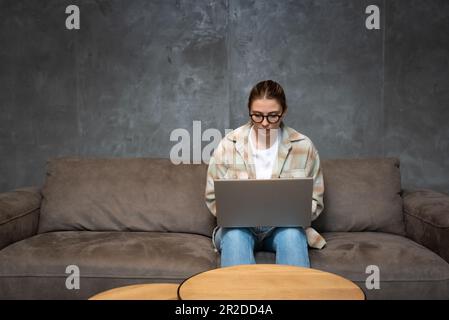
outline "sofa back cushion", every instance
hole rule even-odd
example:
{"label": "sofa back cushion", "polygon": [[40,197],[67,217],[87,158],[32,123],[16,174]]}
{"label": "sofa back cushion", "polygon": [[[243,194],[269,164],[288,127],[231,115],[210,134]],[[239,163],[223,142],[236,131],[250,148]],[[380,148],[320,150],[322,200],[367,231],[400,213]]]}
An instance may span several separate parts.
{"label": "sofa back cushion", "polygon": [[312,223],[320,231],[377,231],[405,235],[405,230],[403,216],[401,192],[401,181],[399,165],[399,159],[393,158],[384,158],[380,159],[358,159],[322,160],[322,167],[325,187],[324,198],[324,210],[318,218]]}
{"label": "sofa back cushion", "polygon": [[173,165],[169,159],[135,158],[54,158],[47,161],[47,175],[42,191],[43,198],[39,226],[39,232],[62,230],[127,231],[160,231],[194,233],[210,236],[216,221],[205,205],[204,196],[207,165]]}

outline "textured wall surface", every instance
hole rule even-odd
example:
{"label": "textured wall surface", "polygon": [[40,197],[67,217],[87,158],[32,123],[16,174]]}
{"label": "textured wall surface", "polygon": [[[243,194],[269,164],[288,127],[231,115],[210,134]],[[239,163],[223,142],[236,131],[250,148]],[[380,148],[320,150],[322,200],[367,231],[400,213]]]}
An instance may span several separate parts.
{"label": "textured wall surface", "polygon": [[[312,138],[322,158],[343,158],[397,156],[401,161],[404,188],[431,188],[449,193],[449,2],[444,0],[413,1],[407,0],[304,0],[300,1],[240,0],[183,1],[119,0],[80,0],[76,2],[81,12],[81,30],[65,29],[65,8],[74,2],[61,0],[0,0],[0,158],[0,192],[27,185],[40,185],[44,180],[46,159],[58,156],[167,157],[176,142],[170,141],[170,133],[178,127],[193,131],[193,121],[201,120],[201,132],[209,128],[225,129],[236,127],[247,121],[247,97],[252,86],[260,80],[271,79],[278,81],[285,89],[289,107],[286,123]],[[379,6],[381,13],[381,30],[367,30],[365,8],[372,4]]]}
{"label": "textured wall surface", "polygon": [[412,188],[424,187],[449,192],[449,1],[442,0],[436,1],[397,0],[388,2],[386,17],[387,25],[385,43],[385,108],[384,112],[385,124],[384,138],[385,142],[385,154],[399,157],[402,162],[402,177],[403,185]]}

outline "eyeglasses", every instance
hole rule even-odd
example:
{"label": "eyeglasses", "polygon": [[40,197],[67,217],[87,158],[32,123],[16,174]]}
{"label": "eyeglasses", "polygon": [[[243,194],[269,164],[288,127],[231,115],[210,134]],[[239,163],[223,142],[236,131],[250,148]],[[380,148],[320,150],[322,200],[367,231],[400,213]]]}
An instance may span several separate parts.
{"label": "eyeglasses", "polygon": [[255,114],[250,114],[251,119],[256,123],[262,123],[265,117],[270,124],[274,124],[278,122],[280,119],[282,115],[283,114],[270,114],[265,116],[265,115],[254,113]]}

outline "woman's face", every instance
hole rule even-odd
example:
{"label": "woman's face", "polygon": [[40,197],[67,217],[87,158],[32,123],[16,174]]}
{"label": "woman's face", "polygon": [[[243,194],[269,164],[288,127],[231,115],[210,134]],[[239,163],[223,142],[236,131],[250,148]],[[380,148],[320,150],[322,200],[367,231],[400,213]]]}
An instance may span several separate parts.
{"label": "woman's face", "polygon": [[254,121],[252,121],[256,129],[278,129],[283,118],[286,112],[283,113],[282,107],[276,99],[257,99],[252,102],[250,113],[252,115],[256,114],[265,116],[274,115],[282,115],[276,123],[270,123],[266,116],[261,123],[257,123]]}

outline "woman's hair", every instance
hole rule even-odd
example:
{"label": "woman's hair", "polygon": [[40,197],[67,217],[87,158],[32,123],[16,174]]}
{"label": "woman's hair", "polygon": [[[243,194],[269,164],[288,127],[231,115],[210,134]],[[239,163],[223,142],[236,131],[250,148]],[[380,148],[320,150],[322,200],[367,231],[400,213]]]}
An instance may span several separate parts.
{"label": "woman's hair", "polygon": [[281,106],[284,113],[286,109],[287,111],[287,106],[285,94],[283,89],[281,85],[274,81],[270,80],[266,80],[258,83],[253,87],[250,93],[248,101],[248,109],[251,110],[251,106],[254,100],[259,99],[276,99]]}

